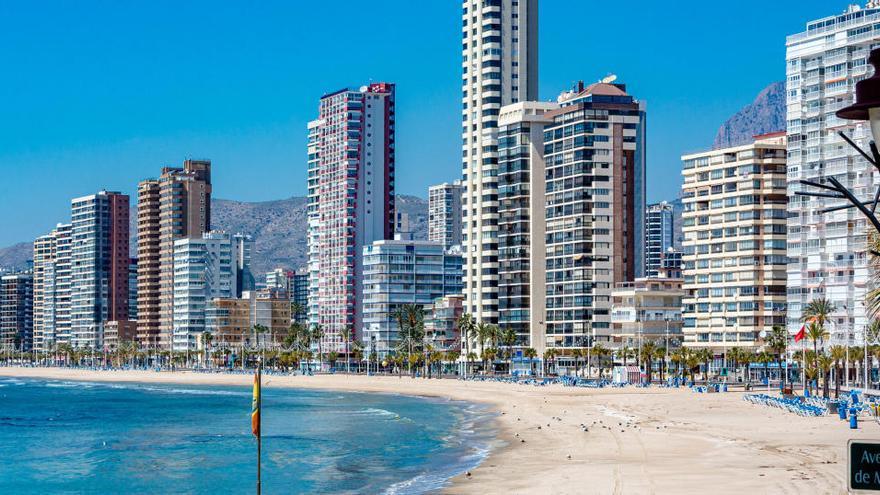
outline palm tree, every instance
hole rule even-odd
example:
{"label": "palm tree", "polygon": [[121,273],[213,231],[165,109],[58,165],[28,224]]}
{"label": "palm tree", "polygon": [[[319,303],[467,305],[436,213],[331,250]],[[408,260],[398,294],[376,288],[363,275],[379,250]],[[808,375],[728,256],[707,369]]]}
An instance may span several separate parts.
{"label": "palm tree", "polygon": [[346,363],[346,372],[350,374],[350,355],[349,346],[352,339],[353,329],[353,325],[346,325],[346,329],[344,333],[343,331],[342,338],[345,347]]}
{"label": "palm tree", "polygon": [[[401,339],[401,343],[408,347],[409,355],[412,355],[419,347],[424,345],[424,307],[414,304],[405,304],[400,306],[395,314],[399,325],[399,334]],[[409,367],[408,372],[413,376],[413,361],[410,357],[407,361]]]}
{"label": "palm tree", "polygon": [[576,348],[572,350],[572,356],[575,362],[575,376],[579,376],[579,373],[581,358],[585,356],[585,352],[580,348]]}
{"label": "palm tree", "polygon": [[762,351],[757,354],[756,358],[759,363],[761,363],[764,367],[765,378],[767,379],[768,387],[770,382],[769,367],[769,363],[773,361],[773,356],[766,351]]}
{"label": "palm tree", "polygon": [[781,385],[784,390],[787,376],[786,378],[782,363],[787,348],[788,340],[788,333],[786,329],[778,325],[774,325],[766,340],[766,347],[770,349],[777,357],[777,361],[779,365],[781,380]]}
{"label": "palm tree", "polygon": [[303,304],[294,301],[290,303],[291,315],[292,323],[298,323],[300,315],[302,315],[307,310]]}
{"label": "palm tree", "polygon": [[512,366],[513,348],[517,340],[517,336],[515,331],[512,327],[508,327],[501,331],[500,338],[501,344],[507,348],[508,370],[508,374],[512,374]]}
{"label": "palm tree", "polygon": [[835,398],[839,398],[841,379],[841,365],[846,359],[847,349],[843,346],[837,345],[830,348],[830,355],[834,362],[834,366]]}
{"label": "palm tree", "polygon": [[815,367],[810,366],[810,367],[805,368],[804,373],[807,386],[808,389],[811,393],[811,395],[816,395],[812,389],[812,383],[818,378],[819,370]]}
{"label": "palm tree", "polygon": [[703,348],[698,351],[698,359],[705,365],[704,372],[704,380],[708,385],[709,377],[709,373],[710,363],[714,358],[714,352],[709,348]]}
{"label": "palm tree", "polygon": [[814,321],[819,324],[819,326],[824,327],[831,314],[835,312],[837,308],[831,301],[824,297],[820,298],[814,299],[803,308],[801,320],[805,322]]}
{"label": "palm tree", "polygon": [[535,375],[534,365],[534,361],[537,357],[537,351],[531,347],[527,347],[523,352],[524,357],[529,358],[530,362],[531,371],[533,376]]}
{"label": "palm tree", "polygon": [[[592,346],[591,351],[592,356],[595,356],[597,362],[597,366],[599,370],[599,378],[601,379],[603,376],[603,359],[611,352],[610,349],[605,348],[601,343],[596,343]],[[588,370],[589,373],[592,370]]]}
{"label": "palm tree", "polygon": [[733,381],[736,382],[737,380],[737,374],[739,370],[739,365],[744,362],[745,355],[745,351],[740,347],[734,347],[727,352],[727,360],[733,364],[733,368],[734,372]]}
{"label": "palm tree", "polygon": [[545,350],[544,354],[544,358],[547,369],[549,374],[549,368],[550,363],[555,363],[556,358],[559,354],[559,350],[555,348],[550,348]]}
{"label": "palm tree", "polygon": [[827,399],[829,396],[829,386],[830,372],[834,364],[834,358],[823,353],[817,360],[818,368],[821,372],[823,383],[823,397]]}
{"label": "palm tree", "polygon": [[624,367],[628,365],[628,358],[633,355],[633,350],[625,345],[618,350],[618,356],[622,359]]}
{"label": "palm tree", "polygon": [[483,366],[484,374],[487,370],[488,366],[485,359],[485,353],[483,352],[486,343],[491,341],[494,330],[494,325],[482,321],[476,324],[476,335],[479,345]]}
{"label": "palm tree", "polygon": [[470,354],[470,340],[475,329],[475,321],[472,315],[468,313],[463,313],[459,318],[457,322],[461,342],[464,344],[465,360],[464,375],[467,376],[468,366],[468,361]]}
{"label": "palm tree", "polygon": [[653,365],[655,353],[658,347],[653,341],[645,341],[642,345],[641,351],[643,363],[645,367],[648,383],[652,383]]}
{"label": "palm tree", "polygon": [[309,340],[317,342],[318,348],[319,372],[323,370],[323,352],[322,341],[325,334],[324,330],[322,325],[316,322],[312,327],[311,331],[309,335]]}
{"label": "palm tree", "polygon": [[823,325],[819,323],[819,319],[817,317],[816,320],[811,322],[806,329],[806,335],[808,339],[812,341],[813,345],[814,359],[814,367],[818,368],[818,346],[820,341],[824,342],[830,335]]}
{"label": "palm tree", "polygon": [[206,365],[209,363],[209,351],[211,344],[213,340],[213,336],[210,332],[206,331],[202,335],[202,340],[204,347],[204,358]]}

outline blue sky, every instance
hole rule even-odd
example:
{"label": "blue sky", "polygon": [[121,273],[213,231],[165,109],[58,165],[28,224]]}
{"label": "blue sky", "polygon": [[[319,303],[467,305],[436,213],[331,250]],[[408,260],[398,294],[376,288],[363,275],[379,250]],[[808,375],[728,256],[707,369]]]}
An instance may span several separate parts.
{"label": "blue sky", "polygon": [[[212,158],[215,197],[252,201],[284,198],[305,193],[305,124],[315,116],[318,98],[325,92],[383,79],[398,84],[398,192],[426,197],[426,186],[460,176],[460,2],[456,0],[411,0],[307,2],[85,1],[0,1],[0,233],[0,246],[29,240],[69,217],[69,199],[105,188],[134,194],[138,180],[157,175],[161,165],[178,165],[184,157]],[[543,0],[540,10],[540,98],[549,100],[580,78],[590,83],[612,72],[648,105],[648,201],[675,198],[680,184],[679,155],[709,146],[720,123],[748,102],[767,84],[784,78],[784,36],[802,30],[807,20],[841,12],[847,3],[827,0],[706,2],[629,1],[619,2]]]}

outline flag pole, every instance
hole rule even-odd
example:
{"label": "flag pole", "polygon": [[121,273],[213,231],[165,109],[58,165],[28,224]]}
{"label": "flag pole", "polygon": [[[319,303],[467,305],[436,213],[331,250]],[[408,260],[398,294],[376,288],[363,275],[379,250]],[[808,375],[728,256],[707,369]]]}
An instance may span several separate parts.
{"label": "flag pole", "polygon": [[262,360],[259,360],[258,365],[257,377],[259,393],[258,392],[257,402],[259,421],[257,433],[257,478],[256,491],[257,495],[261,495],[261,416],[261,404],[262,400],[261,383]]}

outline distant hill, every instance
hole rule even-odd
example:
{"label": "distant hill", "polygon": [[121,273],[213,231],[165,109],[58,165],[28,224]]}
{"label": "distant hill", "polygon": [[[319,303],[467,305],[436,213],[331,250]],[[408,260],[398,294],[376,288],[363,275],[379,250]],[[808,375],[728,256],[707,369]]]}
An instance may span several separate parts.
{"label": "distant hill", "polygon": [[0,248],[0,270],[4,269],[17,270],[27,268],[28,264],[27,262],[33,258],[33,243],[24,242],[18,243],[8,247]]}
{"label": "distant hill", "polygon": [[[219,199],[212,200],[212,227],[216,229],[251,234],[255,241],[252,256],[252,270],[258,280],[269,270],[279,267],[295,269],[305,266],[307,253],[306,238],[306,197],[293,197],[288,199],[262,202],[247,202]],[[416,239],[427,239],[427,201],[413,196],[399,195],[396,199],[396,205],[399,211],[408,214],[411,228]],[[32,243],[20,243],[6,248],[0,248],[0,268],[22,269],[27,267],[27,261],[32,258]],[[136,252],[136,210],[132,208],[131,224],[132,234],[132,252]]]}
{"label": "distant hill", "polygon": [[744,107],[721,125],[716,135],[713,145],[714,149],[741,145],[749,143],[755,135],[786,130],[786,109],[785,82],[774,82],[761,91],[752,103]]}

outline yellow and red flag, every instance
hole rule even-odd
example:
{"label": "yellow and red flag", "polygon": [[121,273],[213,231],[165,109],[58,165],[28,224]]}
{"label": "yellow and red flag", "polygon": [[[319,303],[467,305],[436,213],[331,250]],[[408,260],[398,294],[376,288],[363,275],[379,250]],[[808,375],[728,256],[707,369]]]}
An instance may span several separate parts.
{"label": "yellow and red flag", "polygon": [[260,412],[261,404],[261,374],[259,370],[254,376],[251,423],[252,421],[252,432],[255,437],[260,437],[260,420],[261,410]]}

